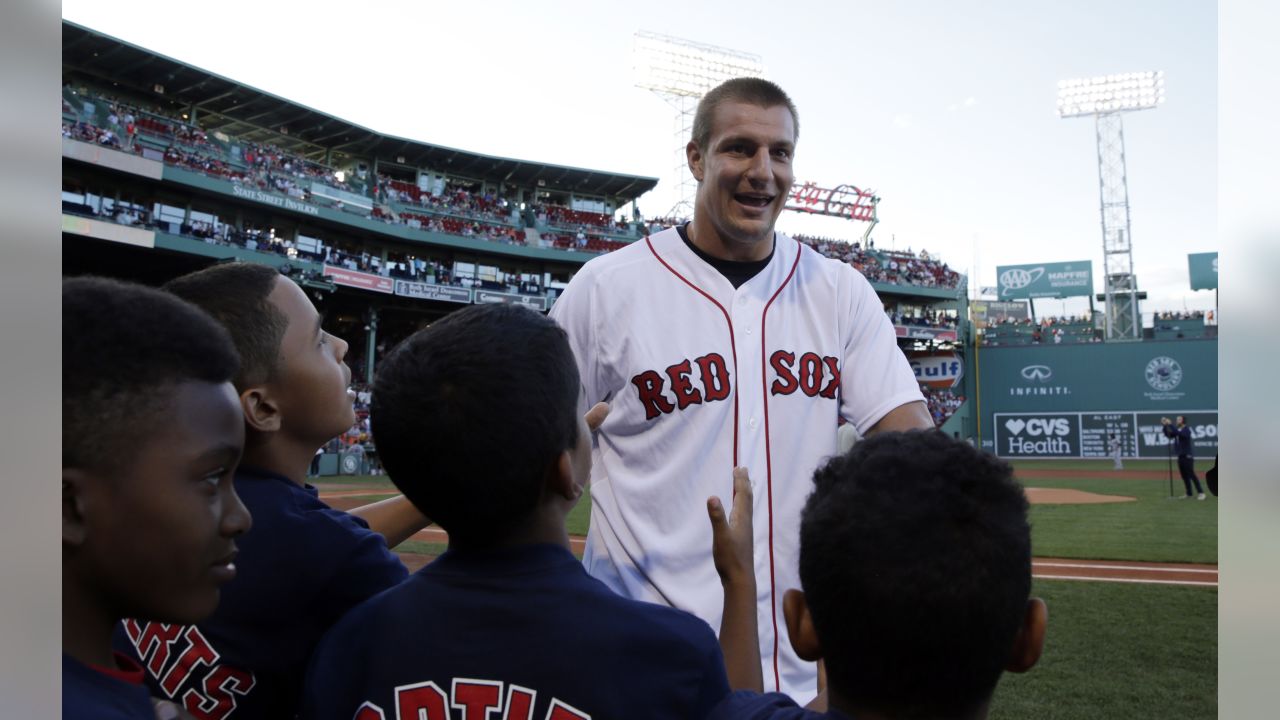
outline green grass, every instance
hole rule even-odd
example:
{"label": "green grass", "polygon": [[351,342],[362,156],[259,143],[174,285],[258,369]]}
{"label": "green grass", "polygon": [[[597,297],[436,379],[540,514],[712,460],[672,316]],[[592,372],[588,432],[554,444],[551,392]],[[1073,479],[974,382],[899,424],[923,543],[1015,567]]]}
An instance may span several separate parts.
{"label": "green grass", "polygon": [[[1211,496],[1204,502],[1168,500],[1168,479],[1148,480],[1089,478],[1072,470],[1110,470],[1110,460],[1057,460],[1013,463],[1017,469],[1056,470],[1055,477],[1025,478],[1024,483],[1030,487],[1075,489],[1101,494],[1137,497],[1137,502],[1082,505],[1032,505],[1033,549],[1037,556],[1088,559],[1217,563],[1217,499]],[[396,491],[386,476],[343,476],[312,480],[323,492],[328,485],[366,485],[369,493],[351,498],[360,504],[378,501]],[[581,536],[587,533],[590,514],[590,490],[565,520],[569,534]],[[1165,470],[1163,460],[1126,461],[1126,468]],[[1175,494],[1182,494],[1181,483],[1175,476]]]}
{"label": "green grass", "polygon": [[[1218,560],[1217,537],[1217,498],[1210,495],[1206,500],[1170,500],[1167,480],[1143,480],[1083,478],[1064,468],[1060,476],[1053,478],[1027,478],[1022,481],[1027,487],[1073,489],[1100,494],[1136,497],[1134,502],[1099,504],[1032,504],[1031,514],[1033,553],[1039,557],[1178,562],[1214,563]],[[1041,463],[1017,463],[1017,469],[1043,467]],[[1180,480],[1175,479],[1175,497],[1183,493]]]}
{"label": "green grass", "polygon": [[[997,690],[990,717],[994,720],[1031,718],[1054,720],[1213,718],[1217,713],[1217,590],[1208,588],[1097,582],[1036,580],[1032,590],[1049,604],[1049,624],[1045,653],[1037,667],[1025,675],[1006,674]],[[1111,461],[1076,461],[1015,462],[1015,467],[1064,471],[1052,478],[1026,478],[1027,486],[1069,488],[1090,492],[1138,497],[1137,502],[1088,505],[1032,505],[1033,552],[1042,557],[1201,562],[1217,562],[1217,500],[1211,496],[1205,502],[1168,500],[1168,481],[1089,478],[1071,471],[1087,469],[1109,470]],[[376,490],[395,491],[385,476],[342,477],[314,482],[323,489],[325,484],[368,485],[371,494],[360,499],[381,499]],[[571,535],[585,535],[590,515],[589,492],[565,521]],[[410,540],[397,547],[396,551],[437,556],[447,550],[446,544]],[[1125,461],[1126,469],[1165,470],[1164,461]],[[1181,492],[1181,483],[1175,476],[1175,492]]]}
{"label": "green grass", "polygon": [[344,496],[340,499],[347,502],[355,503],[354,507],[381,501],[393,497],[399,493],[393,492],[388,493],[370,494],[365,494],[349,496]]}
{"label": "green grass", "polygon": [[1005,674],[994,696],[991,720],[1035,719],[1058,720],[1121,718],[1128,720],[1180,718],[1213,718],[1217,716],[1217,589],[1153,585],[1037,580],[1032,593],[1045,599],[1050,612],[1045,652],[1039,664],[1025,675]]}
{"label": "green grass", "polygon": [[[1113,466],[1112,459],[1058,459],[1036,460],[1018,460],[1011,463],[1017,468],[1040,469],[1110,471]],[[1125,470],[1167,471],[1170,463],[1164,459],[1150,459],[1136,460],[1124,459],[1123,464]],[[1214,465],[1212,458],[1196,458],[1196,469],[1203,482],[1203,473]],[[1172,469],[1174,482],[1180,484],[1176,462]]]}
{"label": "green grass", "polygon": [[570,513],[566,519],[566,527],[569,534],[572,535],[585,536],[588,530],[591,504],[590,488],[589,486],[579,502]]}
{"label": "green grass", "polygon": [[392,549],[396,552],[401,552],[437,556],[443,553],[448,547],[447,543],[429,542],[411,540],[407,540]]}
{"label": "green grass", "polygon": [[370,475],[337,475],[309,478],[308,482],[323,492],[330,486],[341,486],[360,485],[369,486],[371,490],[376,489],[384,489],[390,492],[397,492],[389,477],[385,475],[374,476]]}

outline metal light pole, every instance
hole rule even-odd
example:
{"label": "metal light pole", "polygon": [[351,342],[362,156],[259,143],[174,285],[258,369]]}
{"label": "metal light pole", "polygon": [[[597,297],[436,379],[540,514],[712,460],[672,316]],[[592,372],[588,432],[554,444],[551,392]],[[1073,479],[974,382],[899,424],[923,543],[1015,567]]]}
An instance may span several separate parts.
{"label": "metal light pole", "polygon": [[685,148],[690,139],[697,103],[706,92],[727,80],[738,77],[763,77],[764,71],[760,56],[644,31],[634,34],[633,55],[634,85],[652,91],[676,110],[674,138],[676,160],[674,166],[673,184],[676,200],[667,217],[692,217],[696,183],[688,171]]}
{"label": "metal light pole", "polygon": [[1132,246],[1122,119],[1122,113],[1154,108],[1165,101],[1163,72],[1139,72],[1060,81],[1058,85],[1057,111],[1060,118],[1091,116],[1095,117],[1105,280],[1105,335],[1107,340],[1141,340],[1142,332],[1136,277],[1133,273]]}

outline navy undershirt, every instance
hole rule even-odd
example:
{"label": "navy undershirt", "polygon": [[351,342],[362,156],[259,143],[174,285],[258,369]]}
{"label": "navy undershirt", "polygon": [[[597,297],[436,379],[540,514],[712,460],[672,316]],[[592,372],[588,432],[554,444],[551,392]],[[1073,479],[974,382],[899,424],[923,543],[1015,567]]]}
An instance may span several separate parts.
{"label": "navy undershirt", "polygon": [[771,261],[773,253],[773,247],[767,257],[758,261],[736,261],[717,258],[712,256],[695,246],[688,236],[688,223],[677,227],[678,233],[687,246],[700,258],[722,274],[736,289],[762,271]]}

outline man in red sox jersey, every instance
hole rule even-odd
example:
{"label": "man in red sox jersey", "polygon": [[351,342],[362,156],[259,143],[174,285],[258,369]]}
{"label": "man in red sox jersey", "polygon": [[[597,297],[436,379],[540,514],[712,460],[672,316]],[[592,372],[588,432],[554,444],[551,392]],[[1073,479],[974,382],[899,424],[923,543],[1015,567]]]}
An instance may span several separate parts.
{"label": "man in red sox jersey", "polygon": [[760,645],[765,689],[785,692],[803,704],[816,694],[816,664],[798,659],[791,648],[781,610],[783,591],[798,587],[798,518],[819,461],[837,452],[837,416],[842,416],[861,433],[934,427],[917,383],[873,288],[851,265],[828,259],[773,229],[792,184],[798,117],[791,99],[773,83],[742,77],[713,88],[700,102],[686,156],[698,186],[693,223],[669,229],[585,264],[550,313],[569,334],[589,403],[608,400],[613,408],[599,432],[592,473],[592,514],[584,562],[591,574],[622,595],[684,608],[719,628],[723,595],[708,548],[711,538],[699,504],[706,496],[730,494],[730,468],[745,465],[753,482]]}

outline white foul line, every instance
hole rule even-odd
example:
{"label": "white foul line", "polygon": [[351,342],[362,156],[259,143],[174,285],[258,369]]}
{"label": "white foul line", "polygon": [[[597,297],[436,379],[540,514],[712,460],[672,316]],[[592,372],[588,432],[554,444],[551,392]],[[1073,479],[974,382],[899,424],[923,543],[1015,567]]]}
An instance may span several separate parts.
{"label": "white foul line", "polygon": [[1033,573],[1033,577],[1040,579],[1093,581],[1147,584],[1162,584],[1177,585],[1218,587],[1218,582],[1183,581],[1169,580],[1153,580],[1099,577],[1052,575],[1038,575]]}
{"label": "white foul line", "polygon": [[1195,569],[1173,568],[1146,566],[1104,565],[1092,564],[1063,563],[1033,562],[1033,567],[1056,568],[1083,568],[1113,570],[1129,570],[1149,572],[1172,573],[1188,573],[1217,574],[1217,569]]}

